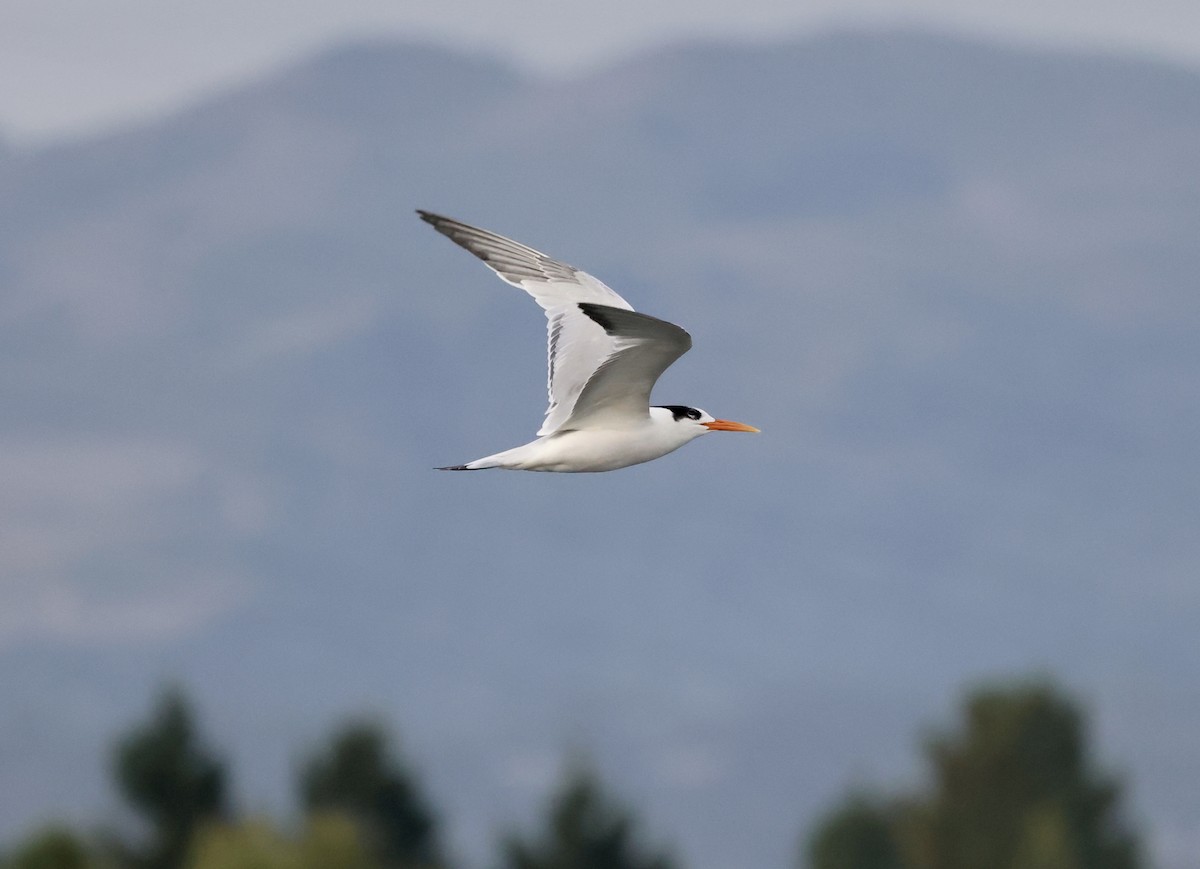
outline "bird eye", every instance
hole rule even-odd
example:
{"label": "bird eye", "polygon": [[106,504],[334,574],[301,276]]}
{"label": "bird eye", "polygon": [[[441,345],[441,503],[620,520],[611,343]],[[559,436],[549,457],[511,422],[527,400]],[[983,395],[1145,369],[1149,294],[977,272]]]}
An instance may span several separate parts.
{"label": "bird eye", "polygon": [[690,409],[686,412],[688,417],[693,420],[699,420],[701,415],[699,411],[695,409]]}

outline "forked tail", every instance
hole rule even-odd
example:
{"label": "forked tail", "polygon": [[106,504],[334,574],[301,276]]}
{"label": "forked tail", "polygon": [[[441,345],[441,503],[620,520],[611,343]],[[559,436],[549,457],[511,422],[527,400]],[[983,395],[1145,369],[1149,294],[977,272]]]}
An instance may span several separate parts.
{"label": "forked tail", "polygon": [[436,470],[451,471],[460,471],[479,470],[493,468],[502,466],[495,456],[489,456],[465,464],[435,468]]}
{"label": "forked tail", "polygon": [[[520,460],[532,444],[525,445],[480,458],[465,464],[437,468],[437,470],[449,470],[453,471],[476,470],[495,468],[503,468],[510,469],[523,467]],[[533,444],[539,443],[536,440]]]}

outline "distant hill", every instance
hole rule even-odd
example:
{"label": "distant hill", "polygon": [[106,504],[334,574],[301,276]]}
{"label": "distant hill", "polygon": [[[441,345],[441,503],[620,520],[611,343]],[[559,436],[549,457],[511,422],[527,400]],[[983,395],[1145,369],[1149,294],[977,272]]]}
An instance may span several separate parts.
{"label": "distant hill", "polygon": [[[910,777],[921,728],[946,716],[963,684],[987,676],[1053,671],[1091,703],[1106,761],[1128,774],[1162,867],[1195,866],[1200,853],[1199,655],[1200,375],[1200,75],[1174,67],[897,32],[841,33],[769,46],[679,45],[563,82],[525,78],[497,62],[420,45],[382,42],[341,47],[162,119],[112,136],[33,151],[0,151],[0,288],[0,838],[56,813],[97,820],[113,815],[104,751],[165,679],[193,691],[206,727],[230,752],[244,805],[286,810],[293,762],[344,714],[374,709],[394,721],[470,866],[484,866],[496,831],[532,816],[565,747],[582,745],[692,869],[790,865],[797,836],[848,783]],[[606,476],[442,475],[430,470],[528,440],[543,412],[543,322],[537,308],[412,216],[418,206],[490,227],[595,273],[646,311],[686,325],[697,343],[655,394],[759,425],[761,438],[709,438],[657,463]]]}

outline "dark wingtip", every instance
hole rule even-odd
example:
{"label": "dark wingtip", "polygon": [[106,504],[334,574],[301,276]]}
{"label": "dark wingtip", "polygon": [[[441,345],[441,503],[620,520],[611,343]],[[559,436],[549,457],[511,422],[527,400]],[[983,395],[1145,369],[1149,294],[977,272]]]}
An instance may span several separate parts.
{"label": "dark wingtip", "polygon": [[589,302],[582,302],[577,304],[581,311],[604,329],[606,333],[611,333],[615,327],[615,323],[609,312],[615,309],[610,306]]}
{"label": "dark wingtip", "polygon": [[440,215],[421,209],[416,209],[415,211],[422,220],[428,223],[436,225],[440,221],[445,220]]}
{"label": "dark wingtip", "polygon": [[451,471],[457,471],[474,470],[465,465],[458,465],[456,466],[451,466],[439,467],[435,468],[436,470]]}

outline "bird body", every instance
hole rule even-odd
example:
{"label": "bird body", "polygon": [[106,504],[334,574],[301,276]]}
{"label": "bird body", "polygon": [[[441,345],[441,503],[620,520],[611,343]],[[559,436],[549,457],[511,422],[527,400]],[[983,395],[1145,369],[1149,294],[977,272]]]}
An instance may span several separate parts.
{"label": "bird body", "polygon": [[651,406],[647,418],[624,427],[570,429],[544,436],[526,444],[463,465],[441,469],[446,470],[473,470],[489,468],[567,472],[596,472],[613,470],[653,460],[673,451],[709,431],[702,424],[680,425],[676,423],[669,408]]}
{"label": "bird body", "polygon": [[691,336],[677,325],[637,312],[617,293],[592,276],[512,240],[440,215],[418,210],[420,218],[482,260],[505,281],[526,291],[544,308],[548,322],[548,409],[535,441],[461,465],[444,467],[440,470],[477,470],[489,468],[562,472],[596,472],[613,470],[656,459],[711,431],[758,431],[754,427],[713,417],[700,409],[679,405],[649,407],[649,394],[662,372],[691,347]]}

